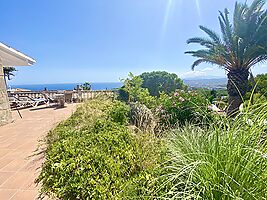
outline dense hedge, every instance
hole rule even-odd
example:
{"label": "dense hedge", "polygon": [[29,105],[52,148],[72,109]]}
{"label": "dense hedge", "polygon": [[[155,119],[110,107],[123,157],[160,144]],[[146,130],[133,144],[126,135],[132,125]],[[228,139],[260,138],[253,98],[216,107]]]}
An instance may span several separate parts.
{"label": "dense hedge", "polygon": [[119,199],[128,196],[138,196],[151,195],[149,188],[153,185],[153,176],[152,169],[156,167],[159,157],[159,147],[156,139],[151,135],[133,135],[126,125],[128,118],[129,107],[118,101],[112,102],[108,100],[95,100],[87,103],[78,109],[69,120],[61,124],[54,130],[49,133],[47,140],[48,147],[45,155],[46,160],[38,180],[41,184],[43,193],[61,199]]}

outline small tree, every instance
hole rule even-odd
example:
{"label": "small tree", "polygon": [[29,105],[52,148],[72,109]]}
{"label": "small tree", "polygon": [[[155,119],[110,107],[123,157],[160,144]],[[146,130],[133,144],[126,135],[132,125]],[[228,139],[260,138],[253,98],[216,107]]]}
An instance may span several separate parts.
{"label": "small tree", "polygon": [[130,71],[129,75],[129,79],[128,77],[125,81],[124,79],[124,84],[122,88],[119,91],[119,98],[120,100],[124,100],[127,102],[139,102],[146,105],[146,106],[150,108],[151,107],[155,104],[155,98],[151,96],[150,95],[148,89],[142,87],[143,81],[141,77],[139,76],[134,76]]}
{"label": "small tree", "polygon": [[128,93],[128,101],[130,102],[139,101],[140,99],[140,95],[142,96],[143,92],[144,93],[148,95],[148,93],[146,89],[142,88],[143,81],[141,77],[137,76],[134,76],[133,73],[130,72],[129,74],[129,78],[127,78],[124,82],[124,91]]}
{"label": "small tree", "polygon": [[7,84],[7,80],[11,80],[11,77],[16,75],[13,73],[16,71],[18,71],[13,67],[5,67],[3,68],[4,70],[4,75],[6,86]]}
{"label": "small tree", "polygon": [[85,82],[82,86],[83,90],[91,90],[92,88],[92,86],[90,82]]}

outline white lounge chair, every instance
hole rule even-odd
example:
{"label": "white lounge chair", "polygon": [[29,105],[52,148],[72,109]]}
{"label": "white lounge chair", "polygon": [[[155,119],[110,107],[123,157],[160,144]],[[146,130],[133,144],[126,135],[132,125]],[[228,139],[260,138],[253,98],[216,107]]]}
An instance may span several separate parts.
{"label": "white lounge chair", "polygon": [[28,96],[19,96],[18,100],[19,99],[21,101],[22,101],[26,102],[29,106],[36,107],[40,105],[46,104],[48,103],[47,99],[43,98],[34,98],[34,99]]}

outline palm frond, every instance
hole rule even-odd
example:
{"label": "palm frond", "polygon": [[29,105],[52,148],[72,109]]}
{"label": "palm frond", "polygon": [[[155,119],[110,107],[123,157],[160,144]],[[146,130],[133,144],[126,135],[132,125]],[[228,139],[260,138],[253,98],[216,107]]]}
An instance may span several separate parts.
{"label": "palm frond", "polygon": [[216,42],[215,44],[214,41],[204,38],[198,37],[193,37],[195,38],[191,38],[187,40],[187,44],[194,43],[196,43],[206,47],[209,48],[216,46]]}
{"label": "palm frond", "polygon": [[253,14],[261,11],[265,3],[265,0],[254,0],[251,5],[248,9],[247,13],[247,17],[249,17],[253,16]]}
{"label": "palm frond", "polygon": [[220,36],[214,31],[208,28],[201,25],[198,27],[207,34],[212,40],[218,44],[222,43],[221,42]]}
{"label": "palm frond", "polygon": [[197,58],[197,60],[193,63],[192,68],[194,68],[198,65],[204,62],[206,63],[215,64],[229,71],[242,68],[247,70],[254,66],[255,64],[265,62],[267,58],[267,10],[264,10],[265,0],[254,0],[251,5],[244,3],[236,3],[233,15],[233,21],[230,21],[229,16],[229,11],[226,9],[220,13],[218,18],[222,36],[208,28],[200,25],[200,29],[206,33],[209,37],[208,39],[199,37],[192,38],[187,41],[188,44],[193,43],[199,44],[207,48],[196,51],[188,51],[187,53]]}
{"label": "palm frond", "polygon": [[207,60],[205,59],[199,59],[195,61],[194,62],[191,67],[192,70],[194,70],[196,66],[200,65],[202,63],[206,63]]}
{"label": "palm frond", "polygon": [[220,11],[219,10],[220,15],[219,18],[221,26],[221,28],[223,35],[224,41],[229,48],[233,47],[232,46],[233,40],[233,31],[232,26],[229,19],[229,12],[226,8],[224,11],[224,13]]}
{"label": "palm frond", "polygon": [[206,59],[199,59],[195,61],[194,62],[191,67],[191,68],[194,72],[195,67],[201,64],[202,63],[212,64],[213,65],[218,63],[214,63],[214,61]]}

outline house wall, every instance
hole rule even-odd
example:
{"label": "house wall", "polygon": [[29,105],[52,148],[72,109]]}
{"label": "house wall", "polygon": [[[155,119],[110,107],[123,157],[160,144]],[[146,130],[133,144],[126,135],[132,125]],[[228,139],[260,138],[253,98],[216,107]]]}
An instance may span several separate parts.
{"label": "house wall", "polygon": [[12,121],[12,117],[10,108],[7,95],[6,86],[4,78],[3,66],[0,63],[0,126],[4,125],[11,122]]}

